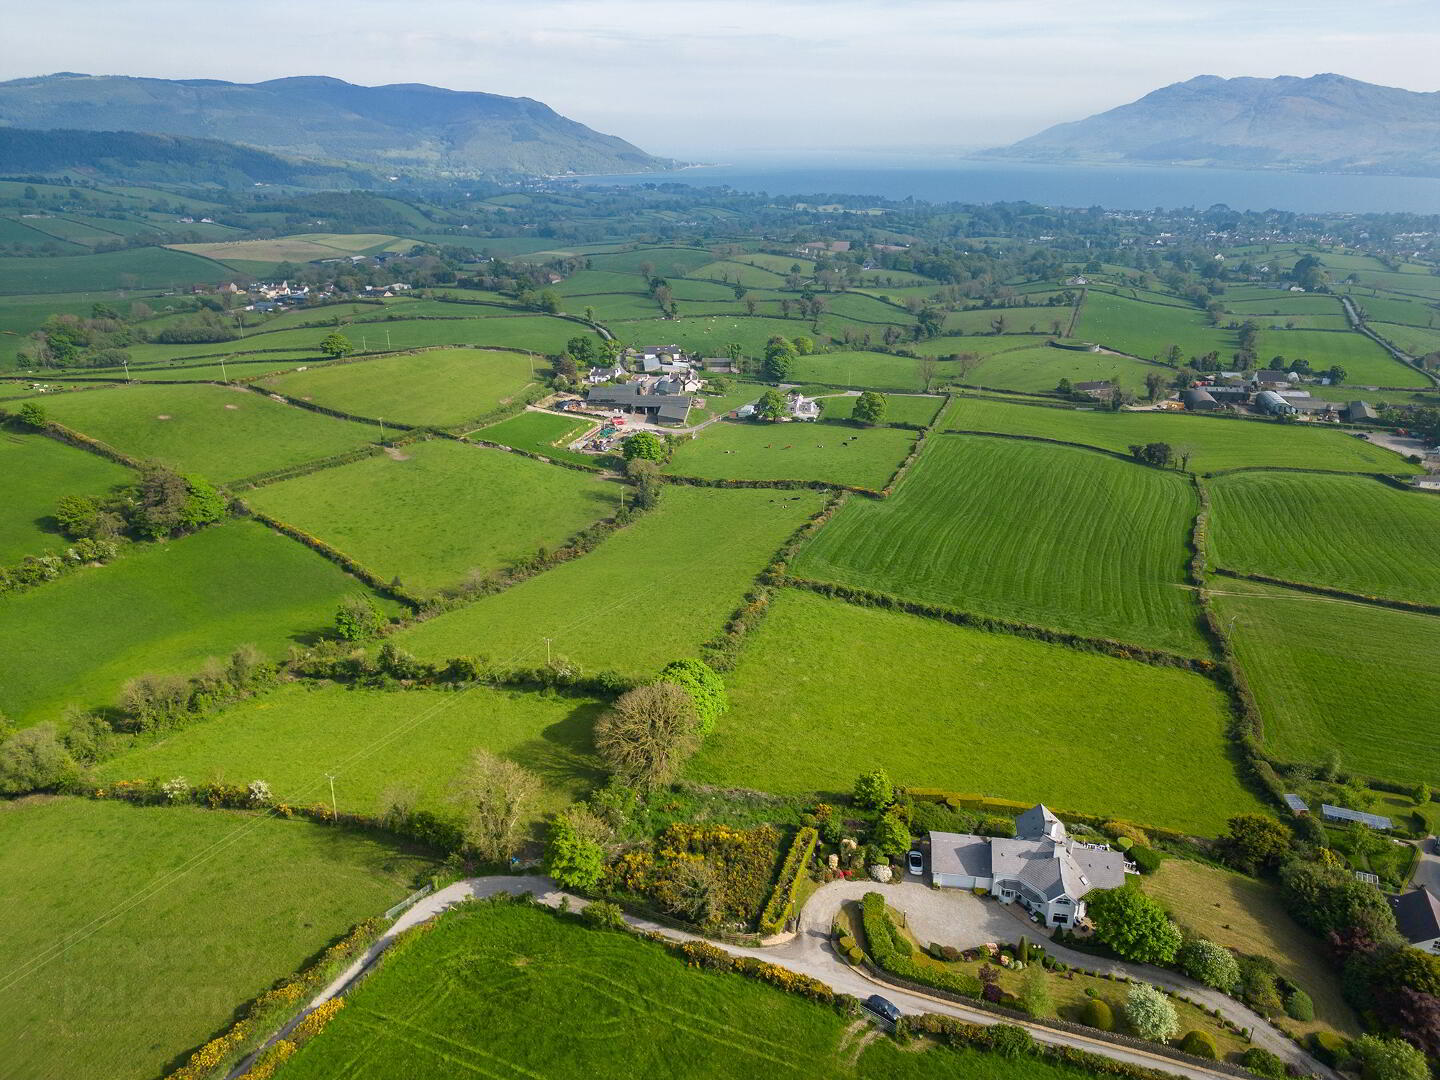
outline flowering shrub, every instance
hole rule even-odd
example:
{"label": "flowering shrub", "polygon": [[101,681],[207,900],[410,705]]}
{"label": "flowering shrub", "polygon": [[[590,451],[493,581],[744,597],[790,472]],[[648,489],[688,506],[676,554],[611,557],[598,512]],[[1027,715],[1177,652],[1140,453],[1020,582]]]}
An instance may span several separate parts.
{"label": "flowering shrub", "polygon": [[271,788],[265,780],[257,779],[248,784],[248,793],[250,803],[257,806],[269,804],[272,800]]}
{"label": "flowering shrub", "polygon": [[167,799],[172,802],[188,801],[191,791],[190,783],[183,777],[178,776],[163,784],[162,789]]}

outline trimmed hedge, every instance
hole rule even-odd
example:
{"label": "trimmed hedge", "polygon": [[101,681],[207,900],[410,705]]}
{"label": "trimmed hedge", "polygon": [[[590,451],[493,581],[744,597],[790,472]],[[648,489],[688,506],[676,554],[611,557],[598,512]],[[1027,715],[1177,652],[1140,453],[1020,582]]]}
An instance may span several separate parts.
{"label": "trimmed hedge", "polygon": [[878,892],[869,892],[862,899],[862,923],[870,956],[882,970],[926,986],[935,987],[970,997],[978,997],[982,988],[979,978],[966,974],[943,971],[919,964],[913,959],[914,947],[894,925],[885,910],[884,897]]}
{"label": "trimmed hedge", "polygon": [[818,830],[808,826],[798,831],[783,862],[777,881],[767,904],[760,917],[759,930],[762,935],[778,933],[783,927],[793,908],[796,893],[803,874],[818,842]]}
{"label": "trimmed hedge", "polygon": [[[976,793],[955,792],[944,789],[921,787],[903,787],[898,790],[913,799],[939,803],[955,808],[1013,816],[1030,808],[1033,804],[1020,801],[991,797]],[[1053,811],[1063,819],[1099,828],[1116,825],[1127,827],[1170,841],[1179,842],[1185,840],[1185,834],[1178,830],[1126,821],[1108,816],[1061,809]]]}

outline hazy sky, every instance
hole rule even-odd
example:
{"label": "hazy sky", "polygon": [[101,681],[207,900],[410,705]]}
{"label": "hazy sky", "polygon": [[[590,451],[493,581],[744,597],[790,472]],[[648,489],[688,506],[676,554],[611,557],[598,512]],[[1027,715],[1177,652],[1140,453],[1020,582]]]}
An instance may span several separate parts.
{"label": "hazy sky", "polygon": [[296,74],[326,74],[359,83],[419,82],[540,99],[569,116],[654,152],[711,161],[746,152],[841,148],[960,148],[1002,144],[1050,125],[1122,104],[1156,87],[1200,74],[1271,76],[1329,71],[1416,90],[1440,89],[1434,66],[1440,47],[1436,0],[932,0],[331,0],[256,0],[219,6],[186,0],[51,0],[10,7],[0,37],[0,78],[63,71],[256,81]]}

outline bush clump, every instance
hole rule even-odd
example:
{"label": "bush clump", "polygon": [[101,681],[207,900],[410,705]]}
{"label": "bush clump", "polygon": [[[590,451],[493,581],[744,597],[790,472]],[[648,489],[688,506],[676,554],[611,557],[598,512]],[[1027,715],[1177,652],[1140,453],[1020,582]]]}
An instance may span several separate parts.
{"label": "bush clump", "polygon": [[1103,1031],[1113,1031],[1115,1022],[1113,1011],[1106,1001],[1098,997],[1091,997],[1086,1002],[1082,1011],[1082,1021],[1087,1025]]}
{"label": "bush clump", "polygon": [[1244,1052],[1241,1058],[1241,1065],[1260,1076],[1270,1078],[1270,1080],[1286,1080],[1288,1073],[1282,1060],[1276,1055],[1261,1048],[1252,1046]]}
{"label": "bush clump", "polygon": [[1194,1056],[1214,1060],[1218,1059],[1218,1047],[1216,1041],[1209,1033],[1198,1030],[1191,1030],[1186,1033],[1179,1044],[1179,1049]]}
{"label": "bush clump", "polygon": [[1284,1007],[1286,1014],[1292,1019],[1303,1022],[1311,1022],[1314,1018],[1314,1008],[1312,1000],[1308,994],[1297,987],[1285,1000]]}
{"label": "bush clump", "polygon": [[1339,1067],[1349,1060],[1350,1056],[1348,1043],[1343,1037],[1331,1031],[1322,1030],[1311,1033],[1307,1041],[1313,1054],[1323,1062],[1334,1067]]}

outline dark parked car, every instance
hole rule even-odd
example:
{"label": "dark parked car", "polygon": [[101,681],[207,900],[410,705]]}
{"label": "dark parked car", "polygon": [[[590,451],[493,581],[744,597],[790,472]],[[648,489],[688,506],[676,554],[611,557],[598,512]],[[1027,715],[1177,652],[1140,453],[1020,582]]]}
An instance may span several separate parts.
{"label": "dark parked car", "polygon": [[924,866],[924,860],[923,853],[918,850],[911,850],[908,854],[908,869],[911,874],[918,875],[923,874]]}
{"label": "dark parked car", "polygon": [[876,1015],[892,1023],[896,1023],[901,1018],[901,1013],[897,1006],[885,998],[879,995],[871,995],[864,1003],[864,1007]]}

